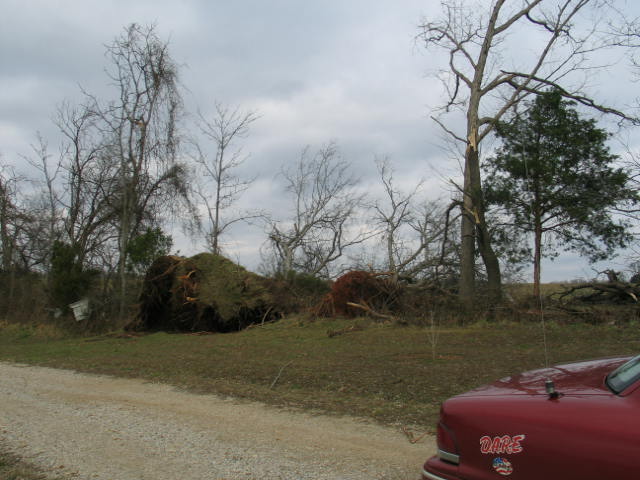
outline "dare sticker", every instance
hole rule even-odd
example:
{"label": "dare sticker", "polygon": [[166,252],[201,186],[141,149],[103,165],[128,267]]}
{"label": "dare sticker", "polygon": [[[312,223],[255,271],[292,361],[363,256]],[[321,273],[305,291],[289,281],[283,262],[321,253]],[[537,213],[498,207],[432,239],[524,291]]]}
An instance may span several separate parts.
{"label": "dare sticker", "polygon": [[480,439],[480,450],[482,454],[517,454],[523,452],[523,447],[521,443],[525,438],[525,434],[521,434],[512,436],[508,435],[489,437],[491,436],[482,436]]}

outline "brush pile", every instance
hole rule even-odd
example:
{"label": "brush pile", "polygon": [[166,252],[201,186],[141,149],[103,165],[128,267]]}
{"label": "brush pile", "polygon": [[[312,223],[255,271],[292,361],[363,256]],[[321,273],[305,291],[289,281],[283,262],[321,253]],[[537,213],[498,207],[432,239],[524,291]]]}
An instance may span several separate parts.
{"label": "brush pile", "polygon": [[614,304],[636,304],[640,303],[640,275],[634,275],[629,282],[625,281],[619,277],[619,273],[611,269],[608,269],[597,273],[606,275],[607,281],[593,281],[570,285],[565,287],[564,291],[552,293],[551,298],[563,302],[567,301],[589,303]]}
{"label": "brush pile", "polygon": [[638,304],[640,299],[640,284],[616,281],[617,282],[590,282],[582,283],[565,287],[565,291],[553,293],[551,298],[556,299],[562,302],[568,299],[574,302],[577,301],[588,303],[625,304],[631,303]]}
{"label": "brush pile", "polygon": [[279,313],[274,303],[267,279],[252,273],[240,266],[221,256],[207,253],[202,253],[190,258],[171,256],[159,257],[151,266],[146,274],[139,302],[139,310],[135,319],[124,328],[130,331],[196,331],[227,332],[240,330],[252,324],[269,321],[279,318]]}
{"label": "brush pile", "polygon": [[383,278],[388,274],[377,274],[365,271],[352,271],[338,278],[332,286],[331,290],[323,299],[317,310],[318,314],[325,317],[338,316],[354,317],[367,315],[378,318],[392,319],[394,315],[388,314],[397,309],[402,290],[402,285],[387,278]]}

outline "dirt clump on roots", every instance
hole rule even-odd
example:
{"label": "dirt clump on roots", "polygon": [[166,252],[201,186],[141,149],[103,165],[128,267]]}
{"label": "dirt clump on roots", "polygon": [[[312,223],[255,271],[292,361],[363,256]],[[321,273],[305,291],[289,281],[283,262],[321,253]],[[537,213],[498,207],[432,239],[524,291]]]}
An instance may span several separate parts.
{"label": "dirt clump on roots", "polygon": [[280,315],[270,291],[268,279],[248,271],[241,266],[219,255],[202,253],[189,258],[174,256],[163,256],[156,259],[147,272],[139,299],[139,308],[135,319],[124,328],[129,331],[199,331],[222,332],[238,331],[250,325],[279,319]]}
{"label": "dirt clump on roots", "polygon": [[332,286],[331,290],[323,299],[316,309],[318,315],[327,317],[340,316],[352,318],[367,315],[380,316],[380,312],[393,312],[397,307],[401,292],[398,285],[383,275],[365,271],[351,271],[338,278]]}

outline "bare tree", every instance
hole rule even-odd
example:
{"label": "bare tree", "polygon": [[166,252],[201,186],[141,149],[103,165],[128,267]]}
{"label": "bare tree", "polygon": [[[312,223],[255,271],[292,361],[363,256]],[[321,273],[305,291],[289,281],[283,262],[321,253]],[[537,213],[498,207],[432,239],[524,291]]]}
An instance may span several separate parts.
{"label": "bare tree", "polygon": [[201,173],[198,177],[204,179],[196,192],[206,206],[208,219],[207,242],[209,247],[213,253],[220,254],[220,237],[232,224],[257,217],[256,213],[243,212],[227,213],[230,208],[249,187],[254,179],[243,179],[236,175],[236,171],[247,159],[240,147],[236,148],[233,144],[247,136],[250,125],[259,118],[256,113],[251,111],[243,112],[238,108],[231,110],[216,101],[214,117],[209,121],[200,112],[199,117],[199,126],[202,133],[214,146],[215,150],[214,155],[206,155],[198,145],[196,145],[197,154],[196,159]]}
{"label": "bare tree", "polygon": [[[598,50],[616,46],[611,36],[602,35],[597,23],[619,12],[611,8],[610,1],[590,0],[523,0],[517,1],[493,0],[485,11],[479,11],[476,2],[450,0],[442,2],[444,14],[440,20],[425,22],[420,28],[420,37],[427,47],[445,51],[448,56],[448,66],[441,74],[448,98],[439,115],[433,117],[448,135],[463,146],[465,151],[461,233],[462,237],[460,297],[469,301],[474,296],[474,259],[476,242],[486,270],[490,294],[495,301],[501,295],[501,278],[498,258],[492,245],[490,232],[486,221],[479,161],[480,147],[506,113],[528,95],[540,93],[551,86],[559,90],[564,97],[574,100],[580,104],[625,119],[630,117],[621,111],[599,104],[585,92],[586,80],[596,66],[590,60]],[[465,129],[461,131],[446,122],[445,116],[456,110],[466,115]],[[524,34],[536,39],[535,43],[527,43],[527,52],[518,43]]]}
{"label": "bare tree", "polygon": [[335,144],[330,143],[311,156],[307,147],[303,152],[295,168],[282,172],[286,182],[286,189],[291,197],[293,208],[290,219],[282,221],[272,221],[270,225],[269,240],[276,254],[279,271],[286,274],[292,271],[299,271],[315,275],[329,276],[329,266],[343,255],[345,249],[362,242],[371,235],[360,231],[351,232],[350,224],[354,219],[363,198],[355,190],[356,181],[349,173],[347,163],[340,158]]}
{"label": "bare tree", "polygon": [[387,157],[376,162],[385,195],[383,199],[375,202],[372,206],[374,221],[381,228],[385,251],[385,269],[389,271],[397,281],[401,277],[409,279],[423,278],[438,281],[444,271],[449,272],[450,257],[455,249],[451,230],[457,218],[450,215],[457,204],[453,203],[447,208],[436,201],[421,201],[416,197],[424,182],[420,181],[407,194],[395,186],[393,169]]}
{"label": "bare tree", "polygon": [[377,200],[372,206],[374,214],[374,221],[381,227],[386,255],[386,269],[393,275],[396,282],[399,275],[415,258],[419,256],[424,248],[424,244],[420,243],[414,248],[409,250],[402,240],[402,228],[408,226],[414,218],[411,203],[422,184],[422,180],[417,183],[410,193],[401,192],[394,184],[394,172],[387,157],[376,161],[378,171],[385,195],[384,201]]}
{"label": "bare tree", "polygon": [[[3,272],[28,271],[38,270],[47,272],[50,266],[52,236],[54,240],[59,233],[60,214],[56,202],[52,204],[48,188],[41,182],[18,175],[12,167],[0,164],[0,234],[1,262],[0,268]],[[34,190],[30,184],[35,183],[43,188]],[[46,152],[46,147],[43,151],[37,146],[39,153]],[[47,161],[48,153],[43,158]]]}
{"label": "bare tree", "polygon": [[[33,305],[33,295],[20,295],[19,283],[17,279],[20,272],[27,271],[34,266],[31,230],[34,224],[39,219],[29,211],[24,194],[26,185],[26,179],[18,175],[11,166],[0,165],[0,243],[1,263],[0,267],[2,294],[0,301],[0,311],[9,318],[14,318],[17,310],[29,314],[28,305]],[[19,303],[19,297],[24,298],[24,303]]]}
{"label": "bare tree", "polygon": [[65,211],[64,222],[65,241],[69,243],[77,253],[79,264],[91,263],[102,268],[112,266],[103,262],[100,250],[116,239],[117,232],[114,227],[115,213],[111,205],[111,200],[118,190],[118,176],[117,163],[107,156],[99,129],[99,118],[94,111],[83,105],[75,107],[63,102],[58,110],[55,122],[65,139],[60,156],[60,161],[65,175],[60,204]]}
{"label": "bare tree", "polygon": [[0,244],[2,255],[2,272],[13,272],[17,263],[16,257],[19,249],[18,241],[23,222],[23,213],[20,207],[18,196],[19,186],[22,182],[11,167],[3,165],[0,168]]}
{"label": "bare tree", "polygon": [[100,257],[98,250],[117,239],[113,221],[114,217],[110,202],[118,182],[114,178],[117,172],[111,159],[101,159],[99,154],[101,150],[95,138],[95,120],[97,116],[84,107],[74,108],[64,105],[60,109],[56,123],[65,137],[59,158],[55,158],[49,153],[46,141],[38,134],[38,144],[32,146],[35,158],[24,157],[39,173],[39,178],[32,181],[38,187],[27,199],[27,217],[23,229],[28,247],[23,250],[23,258],[29,260],[30,269],[35,267],[47,273],[47,288],[50,304],[63,308],[70,302],[74,301],[90,290],[93,266],[109,272],[112,266],[95,260]]}
{"label": "bare tree", "polygon": [[45,271],[49,271],[50,267],[52,245],[60,236],[62,214],[59,207],[59,193],[56,188],[56,184],[60,171],[60,163],[52,160],[46,140],[38,133],[36,135],[37,143],[31,145],[34,157],[26,156],[22,158],[38,172],[40,178],[33,181],[38,187],[30,200],[30,212],[32,220],[29,224],[31,252],[36,264],[40,264]]}
{"label": "bare tree", "polygon": [[107,58],[112,63],[107,72],[117,91],[117,99],[102,107],[94,97],[95,109],[103,123],[104,135],[107,140],[105,147],[105,158],[115,159],[117,165],[118,193],[112,197],[112,208],[117,215],[118,247],[119,252],[118,269],[120,278],[121,312],[123,316],[126,285],[127,248],[130,241],[140,230],[143,225],[157,223],[160,211],[166,212],[173,204],[170,198],[187,198],[187,192],[184,180],[186,169],[177,160],[179,137],[177,129],[182,103],[179,91],[177,67],[169,54],[168,44],[159,38],[154,28],[132,24],[125,29],[123,34],[107,46]]}
{"label": "bare tree", "polygon": [[457,275],[459,263],[459,239],[454,230],[459,223],[460,215],[452,214],[459,206],[457,202],[452,202],[447,205],[436,201],[427,201],[420,204],[415,213],[410,225],[418,240],[418,247],[414,251],[405,267],[405,274],[411,278],[418,276],[440,284],[443,279],[449,280]]}

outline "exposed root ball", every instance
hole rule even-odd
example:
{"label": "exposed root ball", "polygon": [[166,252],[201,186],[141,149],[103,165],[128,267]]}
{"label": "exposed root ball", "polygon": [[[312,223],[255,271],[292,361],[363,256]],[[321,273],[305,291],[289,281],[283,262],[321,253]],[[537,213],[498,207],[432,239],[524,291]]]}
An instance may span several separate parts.
{"label": "exposed root ball", "polygon": [[200,254],[190,258],[171,256],[160,257],[153,263],[146,274],[140,299],[138,315],[125,329],[136,331],[150,330],[183,331],[212,331],[223,332],[236,331],[254,323],[272,320],[279,317],[278,310],[273,303],[266,279],[252,273],[223,257],[211,254]]}
{"label": "exposed root ball", "polygon": [[[368,311],[388,311],[394,307],[398,290],[391,282],[370,272],[362,271],[352,271],[339,278],[333,285],[330,293],[326,295],[317,310],[318,314],[324,316],[338,316],[354,317],[363,315]],[[358,308],[349,304],[358,304],[366,308]]]}

